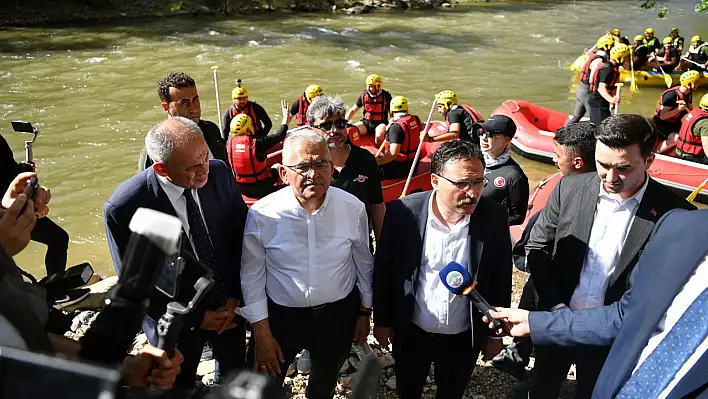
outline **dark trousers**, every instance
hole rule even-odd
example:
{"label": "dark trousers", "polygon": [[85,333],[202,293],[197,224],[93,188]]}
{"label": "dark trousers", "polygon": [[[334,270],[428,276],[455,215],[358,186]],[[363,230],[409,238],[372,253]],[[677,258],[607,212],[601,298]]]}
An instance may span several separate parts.
{"label": "dark trousers", "polygon": [[[514,362],[521,363],[525,366],[528,365],[533,348],[533,344],[530,337],[523,337],[521,338],[515,338],[512,344],[507,347],[504,356],[511,358]],[[530,274],[523,289],[518,308],[530,311],[536,310],[535,291]]]}
{"label": "dark trousers", "polygon": [[567,374],[572,363],[576,363],[576,376],[577,384],[576,398],[591,398],[594,387],[609,351],[609,347],[587,346],[583,345],[571,348],[556,346],[536,346],[535,364],[531,374],[529,397],[533,399],[550,399],[558,397],[561,383],[566,380]]}
{"label": "dark trousers", "polygon": [[195,382],[195,377],[205,343],[210,342],[214,359],[216,360],[215,383],[221,383],[226,375],[230,372],[244,368],[245,358],[245,320],[239,316],[235,316],[233,321],[237,322],[237,326],[220,334],[215,331],[199,329],[183,331],[176,346],[184,357],[180,372],[175,381],[174,386],[179,389],[193,389]]}
{"label": "dark trousers", "polygon": [[[348,296],[341,300],[312,308],[296,308],[282,306],[268,300],[268,320],[272,334],[280,346],[285,361],[280,364],[281,374],[276,378],[281,385],[286,377],[288,367],[299,352],[305,349],[310,352],[311,372],[306,393],[307,399],[329,399],[333,397],[339,372],[349,354],[351,348],[360,300],[359,290],[355,288]],[[249,359],[253,359],[254,343],[249,348]]]}
{"label": "dark trousers", "polygon": [[399,350],[395,354],[395,370],[398,396],[402,399],[421,399],[431,363],[435,364],[434,375],[437,386],[436,399],[453,399],[462,397],[480,352],[480,348],[473,348],[471,330],[452,335],[434,334],[425,331],[416,325],[411,323],[405,335],[405,340]]}
{"label": "dark trousers", "polygon": [[405,162],[393,161],[379,166],[380,176],[381,180],[387,179],[406,178],[410,171],[412,165],[411,162]]}
{"label": "dark trousers", "polygon": [[66,268],[68,247],[69,241],[69,236],[67,232],[48,218],[44,217],[37,220],[36,224],[31,233],[31,240],[47,245],[47,251],[45,257],[45,264],[47,275],[51,275],[55,273],[63,272]]}
{"label": "dark trousers", "polygon": [[656,116],[654,116],[652,120],[657,128],[657,133],[659,137],[665,140],[667,139],[669,135],[673,133],[677,133],[680,129],[682,123],[674,123],[667,121],[663,120]]}
{"label": "dark trousers", "polygon": [[700,157],[695,156],[691,154],[684,154],[686,153],[678,154],[677,152],[677,157],[684,160],[705,164],[708,164],[708,156],[704,155]]}
{"label": "dark trousers", "polygon": [[590,121],[597,126],[605,119],[611,115],[610,111],[609,104],[610,103],[603,99],[601,100],[589,101],[589,109]]}

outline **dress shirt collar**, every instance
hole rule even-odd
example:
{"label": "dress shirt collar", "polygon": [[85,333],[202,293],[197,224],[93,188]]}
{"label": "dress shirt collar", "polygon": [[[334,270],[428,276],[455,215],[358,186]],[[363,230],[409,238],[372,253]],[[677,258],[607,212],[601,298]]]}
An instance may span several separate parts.
{"label": "dress shirt collar", "polygon": [[[185,188],[177,185],[172,182],[165,177],[158,174],[156,174],[159,183],[162,188],[170,200],[172,204],[176,203],[184,193]],[[193,190],[192,193],[194,195],[196,190]]]}
{"label": "dress shirt collar", "polygon": [[313,217],[323,213],[327,207],[329,200],[330,195],[328,195],[332,189],[331,185],[325,194],[325,198],[323,202],[317,210],[311,215],[309,213],[300,203],[292,187],[282,188],[289,190],[290,194],[288,197],[291,201],[290,206],[291,204],[292,208],[298,212],[306,215],[313,216]]}
{"label": "dress shirt collar", "polygon": [[648,185],[649,180],[649,176],[645,173],[645,182],[641,188],[631,197],[624,200],[618,200],[610,195],[604,188],[604,187],[601,181],[600,187],[599,198],[608,200],[612,201],[618,205],[629,205],[630,201],[635,200],[637,204],[641,203],[643,197]]}
{"label": "dress shirt collar", "polygon": [[427,221],[428,225],[432,225],[438,229],[442,228],[451,232],[455,232],[459,231],[469,225],[471,219],[471,215],[465,215],[458,223],[454,225],[448,226],[437,218],[433,210],[434,200],[436,196],[436,192],[434,190],[430,197],[428,204],[428,214]]}

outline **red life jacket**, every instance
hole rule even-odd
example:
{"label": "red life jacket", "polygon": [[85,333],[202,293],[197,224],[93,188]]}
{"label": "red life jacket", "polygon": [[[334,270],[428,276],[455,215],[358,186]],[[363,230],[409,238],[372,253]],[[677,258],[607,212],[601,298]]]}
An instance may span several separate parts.
{"label": "red life jacket", "polygon": [[420,142],[420,136],[422,129],[422,124],[418,116],[408,114],[396,120],[393,124],[398,124],[403,129],[405,136],[403,143],[401,143],[401,149],[399,154],[396,159],[396,161],[403,162],[414,159],[417,148]]}
{"label": "red life jacket", "polygon": [[296,127],[307,125],[307,121],[306,114],[309,107],[309,103],[304,93],[299,96],[298,101],[298,112],[295,117],[297,121]]}
{"label": "red life jacket", "polygon": [[[664,91],[662,95],[656,108],[655,115],[658,119],[660,114],[662,105],[661,106],[662,99],[664,95],[670,92],[676,92],[678,98],[677,101],[683,101],[688,104],[692,104],[692,92],[685,94],[678,89],[682,86],[675,86]],[[681,119],[689,112],[685,111],[682,111],[671,118],[664,121],[678,125],[681,124]]]}
{"label": "red life jacket", "polygon": [[370,96],[366,90],[361,95],[361,102],[364,107],[364,112],[363,119],[374,122],[380,122],[384,123],[387,122],[387,116],[389,112],[389,103],[384,95],[384,91],[383,90],[375,97]]}
{"label": "red life jacket", "polygon": [[677,148],[685,153],[693,155],[697,157],[701,157],[705,155],[705,152],[702,144],[701,137],[695,136],[693,133],[693,128],[698,121],[708,118],[708,111],[705,111],[699,108],[696,108],[688,114],[685,119],[680,128],[676,142],[677,142]]}
{"label": "red life jacket", "polygon": [[264,180],[271,175],[266,159],[259,161],[256,155],[256,137],[245,135],[240,135],[230,138],[227,147],[228,155],[228,159],[235,174],[235,180],[239,183],[253,183]]}
{"label": "red life jacket", "polygon": [[467,104],[460,104],[461,107],[466,110],[471,117],[473,121],[473,122],[478,123],[483,122],[484,118],[470,106]]}
{"label": "red life jacket", "polygon": [[244,113],[248,115],[251,119],[254,131],[254,136],[259,136],[259,134],[262,129],[260,121],[257,119],[253,105],[255,103],[249,100],[243,110],[237,109],[235,105],[229,106],[229,116],[230,120],[239,114]]}
{"label": "red life jacket", "polygon": [[595,52],[591,52],[588,57],[588,59],[584,65],[580,73],[580,80],[582,83],[589,84],[590,72],[590,67],[593,61],[597,58],[597,54]]}
{"label": "red life jacket", "polygon": [[609,83],[606,84],[608,92],[613,96],[616,91],[616,84],[619,80],[619,70],[617,65],[608,60],[603,60],[602,65],[598,66],[592,73],[589,80],[589,84],[590,92],[597,92],[599,87],[598,77],[600,69],[606,68],[608,64],[612,69],[613,74]]}

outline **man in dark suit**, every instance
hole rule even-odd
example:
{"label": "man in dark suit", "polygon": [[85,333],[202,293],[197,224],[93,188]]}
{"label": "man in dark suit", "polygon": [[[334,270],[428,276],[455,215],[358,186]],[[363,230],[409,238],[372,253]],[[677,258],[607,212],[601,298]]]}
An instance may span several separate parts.
{"label": "man in dark suit", "polygon": [[[168,117],[180,116],[189,119],[198,124],[202,132],[209,151],[209,159],[218,159],[229,165],[226,147],[226,140],[222,137],[218,126],[213,122],[201,119],[201,104],[195,80],[183,72],[174,72],[168,74],[158,82],[157,91],[161,102],[161,106],[166,113]],[[138,171],[149,168],[153,161],[144,147],[140,153],[138,164]]]}
{"label": "man in dark suit", "polygon": [[612,346],[592,395],[593,399],[620,398],[708,398],[708,354],[708,321],[705,316],[708,308],[708,211],[672,210],[659,220],[640,260],[632,275],[632,286],[619,301],[606,306],[578,311],[567,309],[551,312],[533,312],[517,309],[498,309],[493,315],[507,320],[512,326],[511,331],[514,336],[530,335],[535,344]]}
{"label": "man in dark suit", "polygon": [[[608,118],[598,126],[595,133],[597,139],[595,156],[597,172],[564,177],[560,180],[533,228],[527,246],[527,263],[536,289],[539,310],[556,310],[561,308],[582,309],[603,306],[618,300],[629,287],[628,278],[637,261],[655,223],[662,215],[674,208],[695,209],[692,205],[649,177],[646,172],[655,157],[650,151],[655,143],[656,129],[644,116],[625,114]],[[610,348],[581,346],[569,350],[561,347],[537,345],[535,364],[529,386],[529,395],[533,398],[555,398],[572,362],[576,362],[578,384],[577,397],[585,398],[589,397]],[[526,397],[526,391],[518,390],[517,395]]]}
{"label": "man in dark suit", "polygon": [[[175,301],[187,303],[194,294],[193,285],[204,272],[204,267],[210,268],[214,275],[215,285],[208,297],[202,300],[199,311],[193,312],[180,334],[177,344],[185,359],[175,385],[184,389],[192,389],[204,342],[210,341],[217,364],[216,382],[228,371],[243,367],[245,359],[245,321],[233,313],[241,298],[240,275],[241,246],[247,210],[231,173],[223,162],[208,160],[207,146],[197,123],[185,118],[175,117],[161,122],[150,130],[146,137],[146,147],[150,157],[156,161],[153,166],[137,174],[121,184],[105,204],[104,211],[108,243],[117,273],[121,273],[121,264],[130,236],[129,223],[137,208],[146,207],[179,217],[183,225],[181,255],[187,262],[179,280],[179,293]],[[157,342],[156,324],[171,299],[157,292],[152,299],[142,326],[153,346]]]}
{"label": "man in dark suit", "polygon": [[478,283],[476,290],[492,304],[509,304],[511,299],[511,248],[507,212],[504,206],[482,197],[481,192],[487,180],[484,176],[484,158],[477,145],[466,141],[453,141],[442,144],[433,157],[431,164],[431,192],[413,194],[388,204],[380,241],[376,250],[373,287],[375,336],[380,345],[387,346],[392,342],[398,393],[402,399],[419,399],[432,362],[434,362],[438,398],[461,398],[480,351],[484,352],[485,359],[490,359],[501,350],[501,340],[490,335],[479,312],[466,297],[456,297],[445,288],[439,278],[439,271],[451,261],[465,265]]}

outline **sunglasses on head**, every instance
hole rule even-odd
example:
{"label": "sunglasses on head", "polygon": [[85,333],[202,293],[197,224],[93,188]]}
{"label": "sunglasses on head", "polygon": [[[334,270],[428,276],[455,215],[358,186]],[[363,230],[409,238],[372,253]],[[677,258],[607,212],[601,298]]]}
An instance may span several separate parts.
{"label": "sunglasses on head", "polygon": [[346,128],[348,122],[344,119],[338,119],[340,120],[331,121],[327,121],[315,126],[314,127],[323,131],[328,131],[332,130],[333,126],[336,129],[342,129]]}

